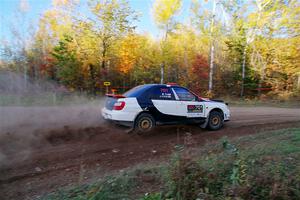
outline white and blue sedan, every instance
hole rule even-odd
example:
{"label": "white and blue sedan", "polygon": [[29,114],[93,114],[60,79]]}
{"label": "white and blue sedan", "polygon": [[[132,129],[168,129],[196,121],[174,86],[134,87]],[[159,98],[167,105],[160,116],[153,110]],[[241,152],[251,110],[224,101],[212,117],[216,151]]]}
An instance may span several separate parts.
{"label": "white and blue sedan", "polygon": [[132,129],[140,133],[147,132],[153,129],[156,125],[177,124],[199,124],[200,127],[212,130],[217,130],[221,128],[225,121],[229,121],[230,117],[230,112],[227,104],[219,100],[210,100],[199,97],[192,92],[185,88],[177,85],[159,84],[145,84],[133,88],[122,95],[107,94],[106,106],[102,110],[102,116],[106,119],[122,125],[132,127]]}

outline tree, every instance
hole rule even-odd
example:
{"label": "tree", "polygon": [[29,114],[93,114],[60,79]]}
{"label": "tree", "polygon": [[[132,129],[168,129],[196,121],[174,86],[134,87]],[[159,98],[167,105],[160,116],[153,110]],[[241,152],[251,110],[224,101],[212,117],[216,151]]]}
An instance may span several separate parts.
{"label": "tree", "polygon": [[[53,0],[53,7],[45,11],[42,16],[39,20],[38,26],[38,30],[34,36],[34,41],[31,49],[35,52],[33,56],[35,59],[39,59],[40,71],[42,72],[42,76],[55,80],[58,80],[57,74],[56,63],[55,59],[52,54],[55,48],[60,42],[65,40],[66,35],[73,38],[72,40],[74,43],[75,37],[73,28],[74,24],[72,19],[74,14],[76,16],[76,8],[78,5],[76,0]],[[68,50],[72,47],[69,40],[68,45],[69,45]]]}
{"label": "tree", "polygon": [[[174,18],[178,13],[180,10],[182,5],[182,1],[180,0],[156,0],[153,5],[152,11],[154,18],[154,19],[160,29],[164,30],[164,38],[162,42],[162,53],[164,58],[165,50],[165,43],[168,37],[169,32],[173,29],[176,24]],[[161,85],[164,81],[164,68],[165,62],[164,60],[161,64],[161,81],[160,79]]]}
{"label": "tree", "polygon": [[92,0],[89,6],[95,18],[88,18],[89,23],[91,24],[92,30],[97,38],[100,38],[100,43],[99,45],[101,49],[101,67],[103,71],[104,76],[106,76],[107,72],[106,64],[109,59],[108,57],[109,51],[113,43],[119,38],[125,35],[134,31],[135,27],[133,24],[137,19],[137,14],[132,10],[127,2],[123,0],[117,1],[119,0],[104,0],[96,1]]}
{"label": "tree", "polygon": [[[300,57],[299,53],[300,39],[299,19],[300,13],[300,2],[296,0],[284,1],[259,0],[249,1],[233,0],[229,1],[217,0],[206,1],[203,5],[197,0],[192,1],[192,16],[184,23],[180,23],[176,20],[180,13],[182,0],[155,0],[152,9],[153,17],[158,27],[163,33],[162,37],[153,38],[149,35],[135,32],[136,14],[125,0],[90,0],[88,4],[77,0],[54,0],[53,7],[45,11],[40,19],[36,34],[22,30],[23,32],[14,31],[14,39],[10,45],[3,43],[2,57],[6,58],[2,67],[22,73],[25,81],[43,78],[49,78],[76,90],[84,90],[96,95],[102,85],[102,81],[111,80],[113,86],[126,88],[145,83],[156,82],[173,81],[190,88],[201,94],[214,92],[223,95],[227,94],[241,96],[260,95],[260,88],[271,90],[268,94],[279,98],[288,97],[299,94],[300,82]],[[28,11],[26,1],[22,1],[24,11]],[[86,4],[88,9],[81,9]]]}
{"label": "tree", "polygon": [[72,89],[76,89],[80,91],[84,89],[83,76],[81,68],[81,63],[76,59],[76,55],[75,51],[69,49],[69,45],[72,41],[73,39],[69,36],[65,35],[64,39],[60,41],[58,45],[54,47],[54,52],[53,50],[52,55],[56,58],[56,62],[55,63],[57,67],[57,72],[56,70],[57,76],[58,78],[61,83],[66,85]]}
{"label": "tree", "polygon": [[118,68],[120,72],[126,75],[127,74],[131,71],[135,64],[137,60],[138,56],[138,49],[140,48],[139,39],[140,39],[139,36],[133,34],[129,34],[121,40],[118,44],[118,52],[117,54],[119,58],[118,64]]}
{"label": "tree", "polygon": [[[210,60],[209,58],[210,65],[209,75],[208,88],[208,95],[211,96],[212,94],[213,87],[214,69],[216,53],[216,46],[217,38],[220,37],[222,29],[222,25],[224,17],[224,13],[223,2],[218,0],[213,0],[211,1],[207,2],[211,4],[211,10],[208,10],[203,7],[201,7],[200,3],[197,1],[193,1],[192,7],[193,21],[196,26],[202,34],[201,36],[204,35],[209,35],[208,39],[210,44],[209,53]],[[221,10],[221,11],[217,16],[217,9]]]}
{"label": "tree", "polygon": [[202,55],[196,55],[196,57],[192,64],[192,68],[190,76],[193,82],[192,89],[192,90],[198,94],[200,94],[204,95],[205,88],[203,88],[203,85],[206,83],[209,76],[209,67],[207,58],[206,58]]}

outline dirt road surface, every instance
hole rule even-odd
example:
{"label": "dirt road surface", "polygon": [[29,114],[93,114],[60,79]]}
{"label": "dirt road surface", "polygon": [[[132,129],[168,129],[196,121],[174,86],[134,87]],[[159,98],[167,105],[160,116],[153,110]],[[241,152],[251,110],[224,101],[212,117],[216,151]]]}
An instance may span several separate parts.
{"label": "dirt road surface", "polygon": [[300,109],[290,108],[258,107],[231,107],[232,116],[231,121],[226,123],[225,127],[221,130],[213,132],[201,129],[196,126],[168,126],[158,127],[153,133],[142,136],[126,134],[124,128],[105,123],[100,117],[100,106],[76,106],[68,107],[0,107],[0,195],[2,199],[36,199],[43,195],[61,188],[67,188],[79,184],[93,182],[108,174],[117,172],[143,163],[164,162],[173,151],[176,144],[185,144],[187,135],[195,146],[200,146],[209,141],[217,140],[225,136],[230,137],[252,134],[265,130],[272,130],[289,127],[300,127]]}

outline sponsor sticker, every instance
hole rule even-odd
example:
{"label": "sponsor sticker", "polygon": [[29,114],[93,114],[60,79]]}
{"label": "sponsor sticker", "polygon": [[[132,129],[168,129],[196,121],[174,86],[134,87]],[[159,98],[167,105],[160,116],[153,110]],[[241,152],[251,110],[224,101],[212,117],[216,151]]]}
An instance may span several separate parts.
{"label": "sponsor sticker", "polygon": [[203,105],[187,105],[187,109],[188,113],[202,113],[203,111]]}

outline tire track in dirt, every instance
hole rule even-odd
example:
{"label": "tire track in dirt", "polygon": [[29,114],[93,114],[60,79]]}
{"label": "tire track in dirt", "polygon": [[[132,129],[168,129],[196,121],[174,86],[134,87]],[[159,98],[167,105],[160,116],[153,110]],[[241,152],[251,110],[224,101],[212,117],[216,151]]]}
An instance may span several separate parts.
{"label": "tire track in dirt", "polygon": [[[17,160],[23,155],[16,152],[11,151],[9,155],[12,159],[12,162],[0,168],[0,191],[9,199],[18,199],[19,194],[28,199],[36,197],[41,194],[47,193],[55,190],[59,188],[93,181],[107,174],[143,163],[164,161],[174,150],[175,145],[184,143],[187,135],[191,136],[193,141],[193,145],[198,146],[210,141],[219,139],[225,136],[230,137],[252,134],[265,130],[272,130],[282,128],[300,126],[300,110],[291,109],[275,109],[266,108],[267,112],[258,111],[252,108],[233,108],[232,121],[226,124],[224,129],[215,132],[203,130],[196,126],[173,126],[159,127],[151,134],[142,136],[125,134],[123,129],[114,127],[111,125],[105,125],[83,128],[74,128],[66,126],[63,128],[55,130],[40,130],[36,132],[39,139],[39,144],[34,144],[30,150],[29,158]],[[7,148],[9,143],[14,141],[6,141]],[[9,139],[16,139],[12,137]]]}

